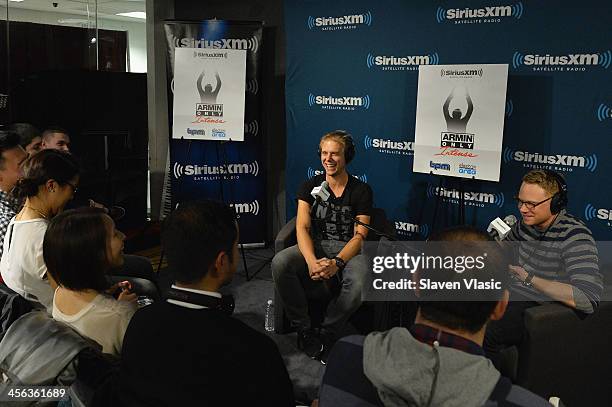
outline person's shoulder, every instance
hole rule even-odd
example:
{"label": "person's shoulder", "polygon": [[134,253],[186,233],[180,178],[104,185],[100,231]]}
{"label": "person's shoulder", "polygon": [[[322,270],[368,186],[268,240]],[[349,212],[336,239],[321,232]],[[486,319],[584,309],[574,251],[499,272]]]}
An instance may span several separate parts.
{"label": "person's shoulder", "polygon": [[355,176],[351,174],[349,174],[349,178],[348,185],[349,183],[351,189],[355,191],[369,192],[369,193],[373,192],[369,184],[358,177]]}
{"label": "person's shoulder", "polygon": [[311,190],[316,186],[320,185],[325,179],[325,174],[320,174],[305,180],[301,183],[296,195],[298,200],[303,200],[310,203],[314,199],[310,195]]}
{"label": "person's shoulder", "polygon": [[301,189],[307,189],[321,184],[325,179],[325,174],[319,174],[305,180],[301,183]]}
{"label": "person's shoulder", "polygon": [[567,212],[562,214],[555,228],[559,236],[563,240],[571,241],[578,240],[593,240],[593,236],[592,232],[582,219]]}

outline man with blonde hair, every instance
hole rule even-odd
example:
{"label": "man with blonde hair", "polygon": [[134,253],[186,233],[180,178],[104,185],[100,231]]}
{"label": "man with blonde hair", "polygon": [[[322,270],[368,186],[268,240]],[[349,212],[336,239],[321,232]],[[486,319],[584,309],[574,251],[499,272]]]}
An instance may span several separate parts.
{"label": "man with blonde hair", "polygon": [[495,363],[499,353],[504,347],[518,344],[522,341],[523,327],[523,314],[525,309],[547,301],[556,301],[585,314],[594,313],[598,305],[603,289],[603,282],[598,263],[598,250],[590,230],[581,220],[567,212],[567,185],[563,177],[556,172],[545,170],[532,170],[523,177],[519,193],[516,199],[522,220],[515,225],[506,240],[518,242],[518,264],[510,265],[510,271],[515,281],[511,286],[511,302],[503,319],[489,324],[485,341],[485,348]]}
{"label": "man with blonde hair", "polygon": [[[296,224],[297,244],[276,254],[271,265],[274,281],[289,320],[298,333],[298,347],[312,358],[320,358],[339,333],[344,324],[361,303],[362,288],[368,271],[368,264],[364,255],[360,254],[361,246],[367,235],[367,228],[354,224],[353,217],[368,225],[372,206],[372,191],[368,185],[348,173],[345,166],[354,158],[355,147],[350,134],[337,130],[326,134],[321,138],[318,151],[324,172],[303,183],[297,194],[298,208]],[[335,286],[340,288],[339,296],[330,303],[320,332],[316,332],[311,328],[306,292],[324,292]],[[310,195],[313,188],[321,185],[324,180],[328,185],[329,199],[322,205]]]}

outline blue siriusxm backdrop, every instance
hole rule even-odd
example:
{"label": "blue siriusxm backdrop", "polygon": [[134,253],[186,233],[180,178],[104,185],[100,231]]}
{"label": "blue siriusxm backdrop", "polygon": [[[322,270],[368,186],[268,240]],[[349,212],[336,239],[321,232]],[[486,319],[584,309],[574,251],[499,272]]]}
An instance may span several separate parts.
{"label": "blue siriusxm backdrop", "polygon": [[612,152],[612,28],[609,4],[596,0],[581,1],[579,8],[575,1],[541,2],[513,1],[415,1],[386,0],[375,2],[363,0],[313,1],[285,0],[287,47],[286,95],[287,117],[287,217],[293,217],[296,211],[296,192],[301,182],[322,170],[316,149],[319,138],[329,130],[344,129],[352,133],[358,153],[348,171],[371,184],[374,193],[375,206],[383,208],[395,225],[399,237],[409,240],[424,238],[430,233],[439,179],[433,175],[412,173],[418,70],[419,64],[509,63],[509,74],[500,183],[466,180],[459,187],[459,180],[451,179],[443,188],[436,228],[457,222],[458,192],[463,187],[467,222],[484,227],[493,217],[519,213],[513,200],[523,174],[533,168],[546,168],[563,173],[569,185],[569,211],[584,219],[598,240],[612,240],[612,188],[608,187],[612,166],[608,158]]}

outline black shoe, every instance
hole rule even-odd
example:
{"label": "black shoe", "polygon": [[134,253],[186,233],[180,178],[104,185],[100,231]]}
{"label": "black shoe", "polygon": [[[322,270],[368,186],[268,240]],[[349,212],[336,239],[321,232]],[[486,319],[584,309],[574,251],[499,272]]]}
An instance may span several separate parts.
{"label": "black shoe", "polygon": [[313,359],[317,359],[323,353],[324,349],[323,344],[318,336],[314,330],[310,329],[305,329],[301,330],[298,330],[297,343],[297,347],[301,350],[308,356]]}
{"label": "black shoe", "polygon": [[327,365],[327,360],[331,350],[336,341],[336,336],[323,328],[319,332],[319,337],[323,345],[323,350],[319,356],[318,359],[323,365]]}

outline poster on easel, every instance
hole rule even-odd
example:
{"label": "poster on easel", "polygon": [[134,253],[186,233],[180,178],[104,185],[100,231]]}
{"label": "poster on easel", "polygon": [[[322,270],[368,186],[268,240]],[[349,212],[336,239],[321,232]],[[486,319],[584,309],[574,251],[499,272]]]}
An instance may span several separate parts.
{"label": "poster on easel", "polygon": [[508,68],[508,64],[481,64],[477,65],[453,65],[419,66],[413,171],[432,174],[492,181],[499,181],[501,161]]}
{"label": "poster on easel", "polygon": [[228,141],[244,141],[246,50],[230,49],[175,48],[175,64],[172,138],[177,139]]}

